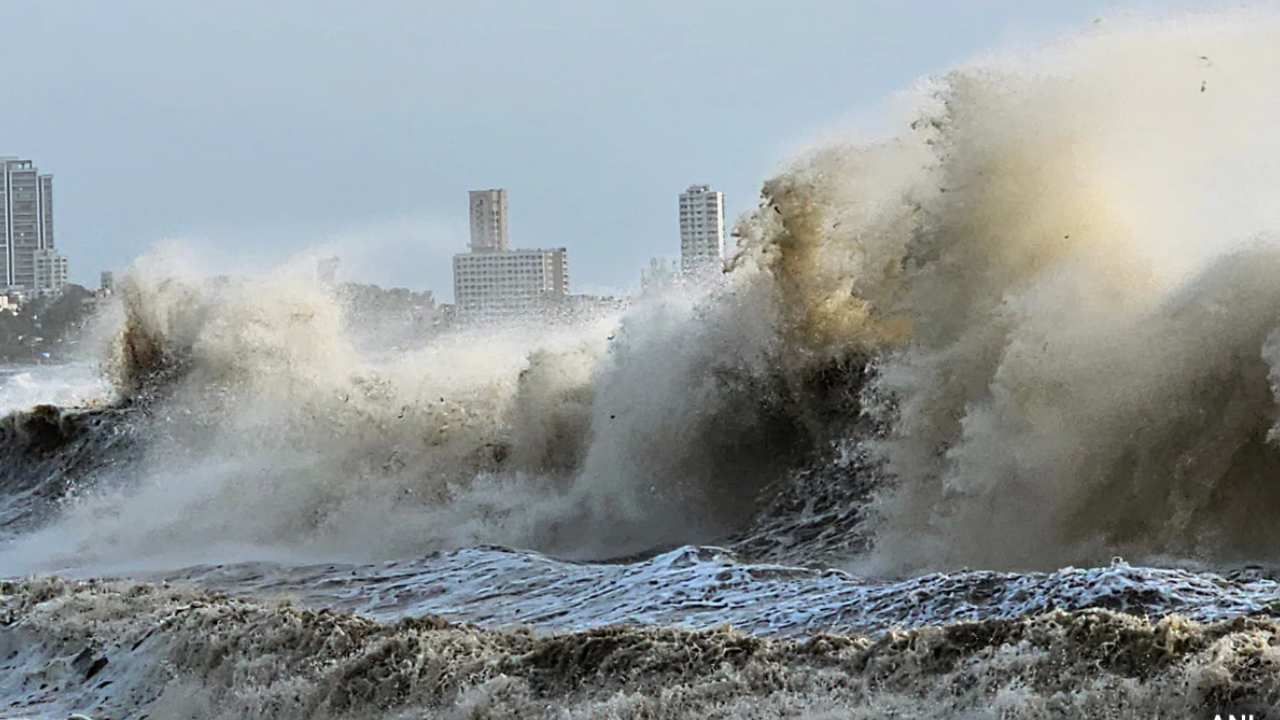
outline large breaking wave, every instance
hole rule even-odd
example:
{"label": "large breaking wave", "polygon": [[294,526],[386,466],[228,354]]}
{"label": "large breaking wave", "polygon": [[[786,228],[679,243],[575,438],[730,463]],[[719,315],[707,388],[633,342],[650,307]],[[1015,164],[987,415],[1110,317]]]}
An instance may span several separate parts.
{"label": "large breaking wave", "polygon": [[1280,108],[1273,44],[1280,22],[1268,14],[1242,13],[1093,31],[1030,57],[993,57],[921,83],[901,134],[868,143],[818,146],[764,185],[760,207],[738,224],[743,248],[719,284],[640,300],[621,313],[571,325],[454,332],[408,352],[371,352],[356,343],[338,301],[307,274],[286,267],[266,277],[237,280],[202,278],[166,254],[141,260],[125,281],[108,362],[123,400],[137,404],[142,457],[115,478],[108,472],[64,502],[57,519],[11,543],[0,564],[5,571],[241,559],[387,559],[479,544],[527,547],[570,558],[609,558],[691,543],[727,541],[756,556],[800,562],[835,554],[881,572],[957,567],[1027,568],[1126,557],[1273,561],[1280,533],[1256,514],[1280,503],[1275,425],[1280,364],[1279,137],[1267,130]]}
{"label": "large breaking wave", "polygon": [[[1269,130],[1280,107],[1280,16],[1243,12],[1117,27],[1106,24],[1034,55],[994,56],[920,83],[897,135],[815,147],[764,184],[759,207],[738,222],[742,251],[714,285],[678,288],[595,319],[447,332],[406,351],[379,342],[379,323],[315,282],[309,263],[287,264],[259,277],[215,278],[188,268],[181,251],[159,251],[137,262],[93,334],[109,389],[73,366],[42,388],[34,371],[0,380],[0,575],[128,576],[129,580],[33,578],[0,582],[0,700],[9,716],[372,717],[872,717],[907,714],[975,718],[1071,717],[1130,711],[1165,717],[1275,711],[1280,531],[1267,515],[1280,504],[1280,137]],[[83,408],[23,407],[37,398],[81,402]]]}

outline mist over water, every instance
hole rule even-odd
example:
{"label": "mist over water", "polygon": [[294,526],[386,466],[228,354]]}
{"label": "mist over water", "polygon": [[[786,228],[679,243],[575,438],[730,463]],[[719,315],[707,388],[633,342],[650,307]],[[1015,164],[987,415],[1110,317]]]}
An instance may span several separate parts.
{"label": "mist over water", "polygon": [[97,363],[89,361],[77,361],[63,364],[32,366],[0,366],[0,415],[27,409],[39,404],[48,404],[70,407],[89,405],[109,401],[113,394],[113,386],[103,375]]}
{"label": "mist over water", "polygon": [[[1280,531],[1267,515],[1280,500],[1280,136],[1269,130],[1280,113],[1280,15],[1244,11],[1129,24],[1101,23],[1039,52],[995,54],[918,83],[899,133],[869,141],[818,144],[763,183],[760,206],[737,223],[741,252],[715,282],[673,288],[595,318],[447,331],[412,343],[376,343],[380,327],[315,280],[311,262],[287,263],[258,277],[208,278],[172,246],[137,260],[85,344],[100,347],[95,363],[14,371],[0,381],[0,578],[31,574],[134,578],[80,583],[41,577],[0,585],[0,702],[65,714],[88,707],[208,717],[387,717],[421,707],[467,717],[880,717],[887,711],[964,718],[1086,717],[1123,709],[1170,717],[1247,702],[1279,707]],[[87,404],[76,412],[31,404]],[[427,613],[476,624],[453,627]]]}
{"label": "mist over water", "polygon": [[[71,501],[61,521],[22,539],[6,556],[13,567],[169,565],[228,559],[387,559],[485,543],[545,549],[568,557],[605,556],[718,537],[749,516],[754,492],[780,460],[771,442],[767,401],[746,388],[769,369],[760,338],[743,337],[743,325],[692,319],[706,310],[697,299],[679,294],[642,303],[624,319],[606,317],[576,325],[458,331],[435,339],[418,351],[363,354],[348,338],[351,325],[334,297],[303,273],[285,269],[266,279],[230,281],[175,275],[173,257],[142,260],[120,292],[120,330],[111,343],[108,366],[125,394],[148,392],[144,461]],[[720,470],[739,469],[719,494]]]}
{"label": "mist over water", "polygon": [[1211,559],[1272,558],[1276,542],[1248,510],[1271,504],[1275,458],[1268,436],[1276,410],[1269,375],[1274,359],[1277,206],[1271,193],[1280,177],[1276,141],[1254,131],[1276,113],[1280,96],[1254,72],[1271,73],[1276,61],[1267,39],[1277,26],[1271,17],[1252,15],[1082,37],[1050,52],[1034,72],[1010,73],[1002,65],[956,72],[935,95],[941,106],[921,124],[938,162],[915,188],[913,231],[899,243],[902,277],[874,283],[885,315],[907,315],[912,338],[885,355],[875,391],[898,401],[892,433],[880,446],[895,480],[881,495],[876,554],[888,564],[1038,567],[1105,560],[1106,554],[1191,556]]}
{"label": "mist over water", "polygon": [[573,325],[457,331],[410,352],[369,354],[351,341],[353,322],[305,268],[284,268],[260,278],[218,281],[176,271],[181,260],[161,255],[140,260],[124,285],[109,365],[126,397],[163,369],[142,467],[69,503],[60,521],[20,541],[5,568],[257,558],[389,559],[479,543],[533,548],[568,557],[600,558],[722,539],[755,523],[796,471],[818,469],[852,444],[874,460],[877,485],[860,527],[872,546],[858,567],[885,572],[962,566],[1044,568],[1125,556],[1270,561],[1278,537],[1250,513],[1274,502],[1278,317],[1280,139],[1265,130],[1280,110],[1273,39],[1280,23],[1268,14],[1242,13],[1115,29],[1102,25],[1031,57],[993,57],[920,84],[916,113],[901,134],[867,144],[817,146],[764,186],[760,209],[740,222],[743,250],[720,283],[638,301],[619,314]]}

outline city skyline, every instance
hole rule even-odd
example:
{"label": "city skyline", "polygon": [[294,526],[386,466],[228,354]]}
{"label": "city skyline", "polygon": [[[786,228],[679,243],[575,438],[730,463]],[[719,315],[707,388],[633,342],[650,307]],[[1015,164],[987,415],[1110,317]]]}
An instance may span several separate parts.
{"label": "city skyline", "polygon": [[[766,3],[605,5],[562,1],[526,6],[487,1],[431,8],[403,0],[317,12],[302,1],[175,6],[155,0],[123,0],[109,5],[15,2],[0,4],[0,20],[13,31],[1,52],[12,61],[41,57],[12,78],[7,92],[23,109],[6,115],[6,152],[32,158],[58,172],[58,244],[72,257],[72,281],[92,287],[100,270],[122,270],[137,256],[171,240],[198,249],[219,272],[268,267],[307,250],[342,255],[348,276],[386,286],[433,288],[448,296],[451,255],[467,241],[467,210],[455,199],[468,189],[501,185],[520,199],[509,219],[521,229],[520,245],[570,247],[578,290],[632,288],[649,257],[670,252],[678,231],[670,211],[673,193],[704,177],[727,195],[726,223],[755,207],[761,183],[811,140],[833,132],[878,132],[860,123],[888,96],[926,74],[940,72],[995,44],[1016,44],[1079,29],[1124,4],[1101,0],[1070,4],[937,4],[924,25],[911,7],[829,2],[779,10]],[[655,37],[668,39],[660,56],[652,52]],[[132,200],[144,188],[147,203]]]}

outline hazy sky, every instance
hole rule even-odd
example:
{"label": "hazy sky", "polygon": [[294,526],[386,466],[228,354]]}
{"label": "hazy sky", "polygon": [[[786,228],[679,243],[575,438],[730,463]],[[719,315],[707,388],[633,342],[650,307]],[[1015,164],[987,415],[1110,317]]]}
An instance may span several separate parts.
{"label": "hazy sky", "polygon": [[232,261],[275,262],[316,244],[340,248],[345,278],[435,291],[441,299],[451,298],[450,256],[466,247],[466,190],[497,185],[510,189],[512,242],[520,247],[567,246],[574,292],[628,288],[649,256],[678,254],[675,196],[690,183],[710,183],[726,192],[731,218],[754,206],[761,181],[814,135],[848,126],[915,80],[992,47],[1031,42],[1082,27],[1121,4],[1108,1],[831,2],[516,0],[330,2],[303,0],[261,2],[0,0],[5,76],[0,153],[27,157],[55,176],[57,243],[70,258],[74,281],[96,285],[98,270],[120,268],[161,241],[176,239]]}

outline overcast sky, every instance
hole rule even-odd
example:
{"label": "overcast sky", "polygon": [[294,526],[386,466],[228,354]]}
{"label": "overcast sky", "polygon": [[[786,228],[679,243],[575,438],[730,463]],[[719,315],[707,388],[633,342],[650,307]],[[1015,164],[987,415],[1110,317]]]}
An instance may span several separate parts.
{"label": "overcast sky", "polygon": [[513,244],[568,247],[574,291],[622,290],[637,284],[640,267],[653,255],[677,255],[676,195],[691,183],[709,183],[726,192],[731,219],[754,206],[761,181],[814,136],[861,123],[895,91],[984,50],[1053,37],[1135,3],[1107,1],[820,2],[547,0],[179,2],[175,0],[0,0],[5,76],[0,124],[0,153],[30,158],[55,177],[56,241],[71,262],[73,281],[95,285],[101,269],[120,269],[161,241],[178,240],[227,261],[271,263],[318,244],[340,249],[345,279],[434,290],[441,299],[451,298],[450,255],[466,249],[466,190],[484,187],[509,188]]}

